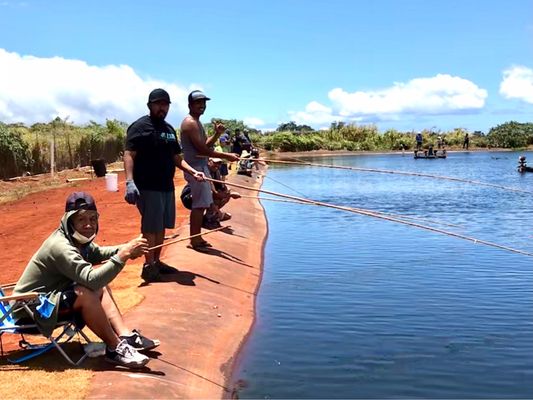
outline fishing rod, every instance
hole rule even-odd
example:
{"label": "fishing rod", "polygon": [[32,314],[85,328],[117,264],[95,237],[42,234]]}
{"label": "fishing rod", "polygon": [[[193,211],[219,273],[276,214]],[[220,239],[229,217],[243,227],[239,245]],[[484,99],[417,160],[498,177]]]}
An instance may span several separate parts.
{"label": "fishing rod", "polygon": [[[446,226],[456,227],[461,228],[461,226],[453,224],[441,222],[442,221],[435,221],[428,218],[414,217],[400,214],[388,213],[381,211],[373,211],[384,215],[388,215],[404,219],[418,220]],[[306,197],[306,195],[299,191],[293,188],[288,185],[273,178],[268,175],[263,175],[267,178],[287,188],[295,193],[304,197]],[[289,201],[285,200],[285,202],[291,202],[300,203],[298,202],[293,200]],[[272,199],[265,199],[268,200],[274,200]],[[306,203],[301,203],[302,204],[308,204]]]}
{"label": "fishing rod", "polygon": [[428,226],[413,222],[405,221],[398,218],[388,216],[367,210],[361,209],[356,209],[308,199],[256,188],[225,181],[222,181],[206,177],[205,180],[217,183],[225,183],[226,185],[233,186],[243,189],[290,199],[321,206],[346,211],[377,218],[406,225],[411,226],[430,231],[443,234],[461,239],[512,252],[528,256],[533,257],[533,253],[532,253],[491,242],[444,230]]}
{"label": "fishing rod", "polygon": [[[447,223],[426,218],[410,216],[400,214],[388,213],[380,211],[371,211],[384,215],[388,215],[397,218],[411,220],[417,220],[421,221],[440,225],[454,227],[458,228],[462,228],[462,226],[454,224]],[[308,203],[300,201],[294,200],[284,200],[273,198],[269,198],[254,196],[241,195],[241,197],[246,198],[254,198],[260,200],[288,203],[297,204],[312,205],[316,205],[313,203]],[[355,208],[349,207],[356,210],[360,208]]]}
{"label": "fishing rod", "polygon": [[229,224],[228,226],[224,226],[211,230],[207,232],[204,232],[186,237],[174,240],[169,241],[165,243],[148,248],[149,251],[160,248],[179,242],[187,240],[205,235],[213,233],[219,231],[223,229],[230,228]]}
{"label": "fishing rod", "polygon": [[392,174],[423,177],[437,179],[453,181],[465,183],[469,183],[484,186],[492,187],[505,190],[522,193],[533,194],[532,191],[511,187],[479,181],[463,179],[460,178],[422,173],[392,170],[343,166],[324,164],[301,161],[291,161],[267,159],[262,159],[260,160],[269,163],[291,164],[312,166],[336,169],[342,169],[355,171],[380,173],[387,174]]}

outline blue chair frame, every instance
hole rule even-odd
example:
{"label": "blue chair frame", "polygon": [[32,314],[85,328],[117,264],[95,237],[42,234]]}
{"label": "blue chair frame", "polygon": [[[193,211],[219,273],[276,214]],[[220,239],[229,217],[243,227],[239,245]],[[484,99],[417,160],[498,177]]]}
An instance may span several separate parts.
{"label": "blue chair frame", "polygon": [[[28,350],[29,353],[15,359],[6,359],[11,363],[18,364],[34,358],[49,351],[50,350],[56,348],[63,357],[73,366],[79,366],[89,355],[85,353],[79,359],[75,360],[68,355],[61,346],[69,342],[77,335],[84,340],[86,344],[92,343],[85,333],[79,328],[74,320],[67,320],[58,322],[55,329],[60,328],[57,336],[52,335],[48,336],[42,334],[36,323],[21,324],[17,324],[13,317],[13,313],[17,310],[23,309],[27,311],[28,317],[33,321],[33,314],[30,307],[39,304],[39,292],[34,292],[7,296],[6,293],[14,288],[15,284],[0,285],[0,353],[3,358],[4,352],[2,342],[2,336],[5,334],[11,334],[20,335],[19,346],[22,350]],[[32,344],[26,340],[25,335],[38,335],[47,339],[49,343],[39,344]]]}

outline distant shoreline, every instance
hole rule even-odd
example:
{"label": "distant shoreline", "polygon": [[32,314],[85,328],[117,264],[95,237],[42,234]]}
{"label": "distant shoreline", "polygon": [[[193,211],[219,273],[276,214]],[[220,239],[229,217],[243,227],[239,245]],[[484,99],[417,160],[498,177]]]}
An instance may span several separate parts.
{"label": "distant shoreline", "polygon": [[[308,156],[319,157],[334,156],[357,155],[367,155],[404,154],[413,154],[414,150],[396,151],[358,151],[336,150],[332,151],[328,150],[317,150],[298,152],[288,152],[268,151],[262,151],[276,157],[297,157]],[[526,149],[518,150],[503,148],[493,148],[489,149],[485,148],[477,148],[468,150],[458,149],[446,149],[448,153],[457,153],[480,152],[510,152],[529,151],[533,151],[533,146],[531,146]]]}

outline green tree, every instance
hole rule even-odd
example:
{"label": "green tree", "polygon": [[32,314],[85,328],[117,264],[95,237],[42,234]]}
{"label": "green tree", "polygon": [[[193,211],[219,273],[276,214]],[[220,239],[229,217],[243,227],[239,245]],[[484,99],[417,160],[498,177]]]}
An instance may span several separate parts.
{"label": "green tree", "polygon": [[0,174],[4,180],[5,179],[20,175],[24,172],[30,170],[32,165],[32,160],[28,145],[22,138],[20,133],[10,129],[4,124],[0,122]]}
{"label": "green tree", "polygon": [[492,128],[490,130],[487,136],[490,147],[515,148],[521,148],[533,144],[533,123],[521,123],[514,121],[510,121]]}

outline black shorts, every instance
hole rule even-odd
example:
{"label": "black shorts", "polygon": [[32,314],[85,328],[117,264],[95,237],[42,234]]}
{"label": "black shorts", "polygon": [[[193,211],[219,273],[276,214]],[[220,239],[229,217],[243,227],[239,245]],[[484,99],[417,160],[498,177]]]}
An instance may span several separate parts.
{"label": "black shorts", "polygon": [[228,174],[228,167],[226,163],[221,163],[219,169],[221,176],[227,176]]}
{"label": "black shorts", "polygon": [[[74,311],[74,304],[77,298],[77,296],[74,290],[74,285],[61,292],[59,303],[58,314],[58,322],[69,321],[73,321],[80,330],[85,326],[85,323],[80,312]],[[24,317],[17,320],[17,325],[31,325],[35,323],[31,317]],[[30,329],[25,332],[31,333],[33,331]]]}
{"label": "black shorts", "polygon": [[77,298],[77,296],[74,290],[74,286],[72,286],[67,289],[61,293],[59,302],[58,315],[61,316],[70,314],[74,313],[74,304]]}

